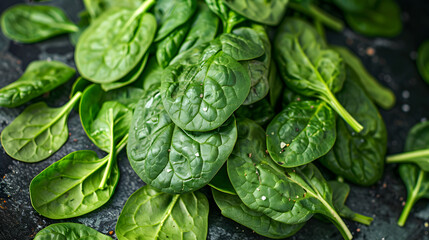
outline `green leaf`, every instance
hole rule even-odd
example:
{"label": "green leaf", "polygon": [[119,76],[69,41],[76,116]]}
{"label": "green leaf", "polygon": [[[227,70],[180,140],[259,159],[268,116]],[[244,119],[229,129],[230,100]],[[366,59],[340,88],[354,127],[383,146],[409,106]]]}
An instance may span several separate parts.
{"label": "green leaf", "polygon": [[108,10],[112,8],[121,8],[136,9],[146,0],[123,0],[119,1],[115,0],[83,0],[85,7],[90,14],[93,19],[95,19],[103,13]]}
{"label": "green leaf", "polygon": [[[175,63],[172,63],[164,72],[161,88],[161,93],[165,109],[175,124],[182,129],[189,131],[200,131],[198,132],[210,131],[221,126],[245,100],[249,92],[250,86],[250,79],[245,69],[236,61],[231,57],[218,49],[217,40],[214,43],[210,44],[202,51],[198,48],[185,52],[186,54]],[[188,63],[187,56],[192,62]],[[194,55],[194,51],[197,51],[197,56]],[[215,51],[211,51],[214,47]]]}
{"label": "green leaf", "polygon": [[253,21],[269,25],[278,25],[282,19],[286,10],[286,6],[289,0],[273,0],[269,1],[265,0],[222,0],[226,5],[238,13]]}
{"label": "green leaf", "polygon": [[179,53],[184,52],[199,45],[213,40],[216,36],[218,30],[219,20],[216,15],[209,10],[205,4],[199,4],[199,8],[194,19],[191,27],[187,35],[180,48]]}
{"label": "green leaf", "polygon": [[279,28],[275,41],[275,49],[278,66],[284,80],[287,86],[298,93],[306,96],[319,98],[328,103],[356,132],[360,132],[363,128],[344,108],[335,97],[334,93],[340,91],[343,85],[345,78],[345,69],[343,61],[339,54],[328,48],[321,37],[313,27],[305,21],[295,18],[286,18]]}
{"label": "green leaf", "polygon": [[224,0],[205,0],[206,3],[210,10],[214,13],[222,20],[223,26],[223,32],[225,33],[229,33],[233,30],[234,26],[246,20],[247,19],[238,14],[234,11],[229,9],[223,1]]}
{"label": "green leaf", "polygon": [[34,240],[44,240],[61,239],[76,240],[85,239],[92,240],[90,239],[97,240],[109,240],[113,239],[97,231],[82,224],[66,222],[62,223],[51,224],[47,227],[43,229],[35,236]]}
{"label": "green leaf", "polygon": [[383,0],[378,2],[371,8],[367,8],[363,11],[355,13],[353,12],[345,12],[345,18],[347,22],[353,30],[362,34],[373,37],[377,36],[382,37],[393,37],[399,34],[402,30],[401,12],[400,8],[397,3],[393,0]]}
{"label": "green leaf", "polygon": [[227,162],[228,175],[235,190],[240,198],[246,206],[255,211],[263,213],[273,219],[280,222],[288,224],[296,224],[306,222],[316,213],[322,214],[329,218],[337,227],[345,239],[351,239],[352,236],[345,224],[334,209],[332,202],[332,192],[328,184],[315,166],[311,164],[308,164],[298,168],[290,169],[284,169],[277,166],[266,153],[265,138],[265,131],[255,123],[249,120],[243,120],[238,122],[238,130],[239,136],[233,152]]}
{"label": "green leaf", "polygon": [[325,102],[317,101],[297,101],[291,103],[279,114],[271,121],[267,128],[267,143],[268,151],[275,162],[283,167],[289,168],[303,165],[311,162],[319,158],[329,152],[336,140],[335,115],[331,108],[329,108]]}
{"label": "green leaf", "polygon": [[149,57],[149,56],[148,52],[141,60],[141,62],[130,72],[124,77],[117,81],[109,83],[105,83],[101,84],[102,89],[107,92],[116,89],[129,85],[138,80],[139,76],[140,77],[144,70]]}
{"label": "green leaf", "polygon": [[142,79],[143,83],[143,88],[144,90],[148,90],[155,86],[159,88],[161,85],[163,70],[164,69],[160,66],[155,58],[150,58],[148,64],[148,65],[140,78]]}
{"label": "green leaf", "polygon": [[281,98],[283,91],[284,85],[277,71],[277,69],[276,65],[273,61],[271,65],[270,63],[269,76],[268,80],[269,84],[269,100],[271,104],[272,107],[275,108]]}
{"label": "green leaf", "polygon": [[55,153],[66,142],[68,137],[67,118],[74,105],[81,98],[81,93],[79,92],[66,104],[59,108],[50,108],[43,102],[36,103],[28,107],[10,124],[1,132],[1,144],[8,155],[17,160],[30,163],[38,162],[47,158]]}
{"label": "green leaf", "polygon": [[354,70],[358,77],[357,80],[360,81],[361,85],[370,98],[378,105],[385,109],[391,109],[395,103],[395,96],[393,92],[389,89],[380,84],[366,69],[359,58],[346,48],[338,46],[332,46],[332,48],[340,54],[344,61],[348,66]]}
{"label": "green leaf", "polygon": [[346,201],[350,191],[350,187],[348,184],[339,182],[337,181],[328,181],[333,193],[333,204],[337,212],[343,217],[369,226],[373,220],[373,218],[359,214],[353,211],[348,207],[345,204]]}
{"label": "green leaf", "polygon": [[1,27],[5,36],[13,40],[24,43],[32,43],[44,40],[60,34],[71,32],[75,32],[79,30],[78,27],[69,20],[61,9],[51,6],[40,6],[17,4],[4,11],[1,17]]}
{"label": "green leaf", "polygon": [[130,129],[130,137],[127,152],[132,167],[144,182],[156,188],[169,193],[182,193],[196,190],[207,184],[215,175],[225,162],[232,150],[237,137],[237,131],[234,118],[232,117],[217,129],[207,132],[194,132],[186,131],[181,129],[173,123],[164,109],[159,91],[149,91],[139,102],[135,111]]}
{"label": "green leaf", "polygon": [[212,189],[213,197],[217,205],[222,211],[222,215],[235,221],[240,224],[249,228],[254,231],[258,234],[267,237],[277,239],[285,238],[289,237],[293,235],[303,227],[305,223],[291,225],[276,221],[260,212],[255,211],[249,208],[242,202],[238,196],[223,193],[216,190]]}
{"label": "green leaf", "polygon": [[260,57],[265,53],[264,44],[261,39],[259,34],[254,30],[250,28],[240,28],[231,33],[226,33],[221,35],[219,39],[222,45],[222,51],[230,56],[237,61],[250,60]]}
{"label": "green leaf", "polygon": [[425,80],[428,84],[429,82],[429,41],[427,41],[422,44],[421,45],[418,50],[417,61],[417,66],[420,74],[424,81]]}
{"label": "green leaf", "polygon": [[251,119],[251,120],[255,121],[258,125],[265,126],[274,118],[275,114],[273,107],[270,104],[267,99],[263,99],[251,105],[243,105],[239,107],[235,113],[234,113],[236,117],[245,118]]}
{"label": "green leaf", "polygon": [[155,14],[159,27],[158,31],[156,35],[155,41],[159,41],[169,35],[172,31],[176,29],[183,24],[187,22],[191,18],[195,11],[197,7],[197,0],[157,0],[154,9]]}
{"label": "green leaf", "polygon": [[0,106],[7,107],[16,107],[25,103],[36,97],[41,95],[46,92],[48,92],[63,84],[75,75],[75,70],[72,68],[60,62],[52,61],[35,61],[30,63],[22,76],[16,81],[0,89]]}
{"label": "green leaf", "polygon": [[170,62],[176,55],[179,51],[179,49],[187,34],[190,28],[190,23],[186,23],[181,26],[177,28],[164,38],[157,44],[156,57],[159,65],[163,67],[164,68],[168,66]]}
{"label": "green leaf", "polygon": [[373,8],[374,6],[379,0],[346,0],[348,1],[340,0],[331,0],[337,7],[346,12],[355,12],[357,13],[366,11],[369,9]]}
{"label": "green leaf", "polygon": [[364,91],[359,85],[356,73],[349,69],[347,81],[345,82],[343,90],[337,94],[337,96],[342,105],[365,127],[363,131],[359,133],[355,133],[345,122],[340,119],[337,122],[337,140],[331,151],[321,159],[322,164],[336,174],[341,176],[356,184],[367,186],[371,185],[378,181],[382,176],[384,169],[384,161],[387,145],[387,131],[384,122],[375,106],[367,96]]}
{"label": "green leaf", "polygon": [[163,239],[207,239],[208,223],[209,203],[204,194],[197,192],[178,195],[172,195],[161,192],[147,185],[135,192],[127,201],[119,217],[116,227],[116,234],[119,240],[128,239],[154,240]]}
{"label": "green leaf", "polygon": [[208,184],[211,187],[221,192],[234,195],[237,195],[229,179],[227,171],[227,167],[226,164],[224,164],[214,177]]}
{"label": "green leaf", "polygon": [[75,56],[76,66],[83,77],[91,81],[98,83],[107,83],[114,82],[124,77],[140,63],[147,50],[151,44],[156,32],[156,21],[153,15],[149,13],[143,13],[153,4],[153,0],[144,2],[135,12],[125,9],[112,9],[104,13],[92,23],[85,31],[80,38],[76,47]]}
{"label": "green leaf", "polygon": [[75,81],[72,86],[72,89],[70,94],[70,98],[71,98],[78,92],[84,92],[87,87],[91,85],[91,82],[81,77],[78,77]]}

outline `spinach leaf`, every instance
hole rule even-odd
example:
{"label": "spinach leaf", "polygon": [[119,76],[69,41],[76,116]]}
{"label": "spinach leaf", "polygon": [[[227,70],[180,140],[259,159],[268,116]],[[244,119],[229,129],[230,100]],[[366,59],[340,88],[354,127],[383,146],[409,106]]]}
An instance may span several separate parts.
{"label": "spinach leaf", "polygon": [[358,12],[363,12],[374,7],[374,5],[380,0],[346,0],[348,1],[340,0],[329,0],[334,3],[337,7],[346,12],[355,12],[360,13]]}
{"label": "spinach leaf", "polygon": [[269,1],[263,0],[222,0],[226,5],[238,13],[253,21],[269,25],[278,25],[282,19],[284,14],[286,10],[286,6],[289,0],[273,0]]}
{"label": "spinach leaf", "polygon": [[220,50],[221,46],[218,40],[200,47],[192,49],[186,52],[179,60],[172,60],[178,63],[172,63],[164,72],[161,88],[161,93],[165,109],[175,124],[182,129],[189,131],[211,131],[221,126],[245,100],[249,92],[250,86],[250,80],[247,72],[233,57]]}
{"label": "spinach leaf", "polygon": [[237,137],[237,131],[234,117],[232,117],[217,129],[207,132],[193,132],[182,130],[174,124],[164,109],[159,91],[148,91],[139,102],[135,111],[130,129],[130,137],[127,149],[128,157],[133,168],[144,182],[156,188],[169,193],[182,193],[196,190],[207,184],[215,175],[225,162],[232,150]]}
{"label": "spinach leaf", "polygon": [[274,118],[275,114],[273,107],[270,104],[267,99],[263,99],[251,105],[243,105],[238,108],[234,114],[238,117],[251,119],[261,126],[265,126]]}
{"label": "spinach leaf", "polygon": [[[127,136],[119,143],[115,149],[114,134],[110,136],[109,154],[100,160],[94,151],[83,150],[74,152],[68,155],[51,165],[34,178],[30,184],[30,198],[34,209],[43,216],[53,219],[62,219],[76,217],[91,212],[105,204],[109,200],[113,194],[119,179],[119,171],[116,160],[116,153],[123,149],[127,141]],[[109,132],[114,133],[115,123],[114,108],[109,108],[106,118],[97,121],[105,121],[109,128]]]}
{"label": "spinach leaf", "polygon": [[347,22],[354,31],[358,32],[367,36],[393,37],[399,34],[402,30],[401,11],[397,3],[393,0],[383,0],[377,2],[372,8],[368,8],[363,11],[355,13],[356,12],[345,12],[345,18]]}
{"label": "spinach leaf", "polygon": [[344,108],[335,97],[334,93],[338,92],[342,87],[345,77],[345,67],[342,59],[338,53],[328,48],[321,37],[313,27],[305,21],[295,18],[286,18],[279,28],[275,41],[276,58],[279,65],[279,69],[287,86],[298,93],[306,96],[319,98],[328,103],[356,132],[360,132],[363,128]]}
{"label": "spinach leaf", "polygon": [[421,162],[429,162],[429,122],[423,122],[415,125],[408,134],[405,145],[405,153],[395,155],[387,157],[386,162],[389,163],[401,163],[399,167],[399,173],[407,189],[407,200],[404,208],[398,221],[398,226],[404,226],[409,214],[410,214],[412,208],[417,201],[422,198],[429,198],[429,173],[424,169],[427,169],[427,163],[419,163]]}
{"label": "spinach leaf", "polygon": [[[254,30],[258,35],[263,47],[264,54],[259,58],[241,62],[241,63],[248,71],[251,81],[251,88],[249,94],[243,104],[244,105],[248,105],[256,102],[261,100],[268,94],[269,90],[269,85],[268,81],[269,75],[269,70],[271,62],[271,44],[264,27],[258,25],[254,25],[252,30]],[[240,28],[233,31],[234,34],[240,35],[245,28]]]}
{"label": "spinach leaf", "polygon": [[149,13],[145,13],[151,6],[155,0],[147,0],[134,12],[127,9],[112,9],[104,13],[92,23],[85,31],[80,38],[76,47],[75,56],[76,66],[83,77],[91,81],[98,83],[107,83],[114,82],[124,77],[140,63],[144,55],[151,44],[156,32],[156,21],[153,15]]}
{"label": "spinach leaf", "polygon": [[207,239],[208,223],[209,203],[205,195],[199,192],[188,193],[179,195],[172,195],[161,192],[147,185],[134,192],[127,201],[119,217],[116,227],[116,234],[119,240],[128,239]]}
{"label": "spinach leaf", "polygon": [[389,89],[381,85],[366,69],[359,58],[346,48],[338,46],[332,46],[332,48],[340,54],[344,61],[358,76],[357,80],[360,81],[361,85],[370,98],[378,105],[385,109],[391,109],[395,103],[395,96],[393,92]]}
{"label": "spinach leaf", "polygon": [[203,43],[209,42],[215,38],[218,30],[219,20],[216,15],[209,10],[205,4],[199,4],[198,8],[199,7],[188,34],[187,35],[180,48],[179,53],[184,52]]}
{"label": "spinach leaf", "polygon": [[148,65],[140,78],[142,79],[143,83],[143,88],[144,90],[148,90],[155,86],[159,88],[161,85],[162,76],[163,72],[164,69],[160,66],[155,58],[150,58],[148,64]]}
{"label": "spinach leaf", "polygon": [[387,133],[385,125],[377,109],[365,93],[358,83],[357,76],[351,69],[348,69],[348,77],[345,83],[342,91],[337,94],[338,99],[349,112],[355,116],[358,121],[362,123],[365,128],[362,132],[356,133],[342,120],[338,118],[337,125],[337,140],[333,148],[328,154],[321,158],[321,163],[336,174],[341,176],[356,184],[365,186],[372,185],[382,177],[384,166],[384,161],[387,145]]}
{"label": "spinach leaf", "polygon": [[303,14],[308,16],[312,18],[317,22],[326,26],[336,31],[341,31],[344,29],[344,25],[343,21],[329,14],[318,7],[314,4],[311,3],[311,1],[296,1],[292,0],[288,5],[289,7],[295,11]]}
{"label": "spinach leaf", "polygon": [[164,38],[157,44],[156,57],[159,65],[164,68],[168,66],[170,62],[176,55],[179,51],[179,49],[188,32],[190,28],[190,23],[186,23],[184,24],[173,31],[168,35]]}
{"label": "spinach leaf", "polygon": [[197,0],[157,0],[154,9],[155,16],[157,20],[159,27],[158,31],[155,38],[155,41],[159,41],[163,39],[174,30],[185,23],[191,18],[195,11],[197,7]]}
{"label": "spinach leaf", "polygon": [[15,107],[23,104],[34,98],[54,89],[67,81],[75,75],[75,70],[72,68],[60,62],[52,61],[35,61],[30,63],[22,76],[16,81],[0,89],[0,106],[7,107]]}
{"label": "spinach leaf", "polygon": [[234,11],[229,9],[224,3],[223,0],[205,0],[205,1],[207,5],[210,9],[213,12],[222,20],[223,26],[223,32],[226,33],[230,33],[236,25],[246,20],[244,17],[238,14]]}
{"label": "spinach leaf", "polygon": [[70,98],[71,98],[78,92],[84,92],[87,87],[91,85],[91,82],[81,77],[78,77],[75,81],[72,86],[72,89],[70,94]]}
{"label": "spinach leaf", "polygon": [[88,12],[89,11],[84,10],[79,13],[79,17],[80,19],[77,25],[78,29],[78,31],[70,33],[69,36],[70,43],[74,46],[76,46],[79,39],[82,34],[90,24],[91,22],[91,17]]}
{"label": "spinach leaf", "polygon": [[275,220],[260,212],[253,210],[249,208],[242,202],[238,196],[223,193],[213,189],[212,190],[213,197],[217,205],[222,211],[222,215],[235,221],[242,225],[247,227],[254,231],[260,235],[271,238],[277,239],[290,237],[300,230],[306,223],[296,224],[286,224]]}
{"label": "spinach leaf", "polygon": [[224,164],[214,177],[208,184],[211,187],[221,192],[233,195],[237,195],[229,179],[227,171],[227,166],[228,165]]}
{"label": "spinach leaf", "polygon": [[267,49],[264,49],[264,44],[259,33],[253,29],[249,28],[240,28],[235,30],[232,34],[228,33],[222,34],[219,39],[222,45],[222,51],[230,56],[237,61],[250,60],[260,57],[265,53]]}
{"label": "spinach leaf", "polygon": [[281,168],[276,165],[265,152],[265,131],[251,120],[243,120],[238,122],[238,139],[233,152],[227,162],[228,175],[235,190],[240,198],[246,206],[255,211],[260,212],[279,222],[290,224],[297,224],[305,222],[309,219],[316,213],[324,215],[330,219],[337,227],[345,239],[351,239],[352,235],[343,221],[333,207],[332,198],[332,192],[328,184],[315,166],[311,164],[308,164],[298,168],[288,169]]}
{"label": "spinach leaf", "polygon": [[89,13],[93,19],[95,19],[103,13],[108,10],[112,8],[121,8],[136,9],[145,1],[143,0],[123,0],[119,1],[115,0],[83,0],[86,9]]}
{"label": "spinach leaf", "polygon": [[269,75],[268,79],[269,87],[269,101],[272,107],[274,108],[276,107],[278,102],[282,95],[284,86],[282,80],[278,74],[276,65],[273,61],[270,65]]}
{"label": "spinach leaf", "polygon": [[325,102],[317,101],[298,101],[290,103],[280,114],[279,113],[267,127],[267,148],[270,155],[276,163],[284,167],[294,167],[304,165],[317,159],[329,152],[336,140],[335,115],[331,108]]}
{"label": "spinach leaf", "polygon": [[138,79],[143,72],[145,68],[149,56],[148,52],[141,60],[139,64],[130,72],[124,77],[114,82],[106,83],[101,84],[102,89],[107,92],[116,89],[129,85],[138,80]]}
{"label": "spinach leaf", "polygon": [[346,201],[350,191],[350,187],[348,184],[339,182],[337,181],[328,181],[329,186],[332,190],[333,194],[332,199],[333,197],[333,204],[337,212],[343,217],[369,226],[373,220],[373,218],[359,214],[353,211],[348,207],[345,204]]}
{"label": "spinach leaf", "polygon": [[423,79],[424,80],[428,83],[429,83],[429,41],[425,41],[419,48],[418,51],[417,61],[417,65],[419,72]]}
{"label": "spinach leaf", "polygon": [[52,224],[47,227],[43,229],[35,236],[34,240],[42,240],[61,239],[66,238],[69,240],[79,240],[84,238],[89,240],[92,239],[97,240],[95,239],[102,240],[109,240],[113,239],[97,231],[84,225],[76,223],[65,222],[61,223]]}
{"label": "spinach leaf", "polygon": [[5,36],[16,41],[24,43],[32,43],[44,40],[57,35],[70,32],[75,32],[79,30],[79,28],[69,20],[61,9],[51,6],[33,6],[21,4],[18,4],[11,7],[4,12],[1,17],[1,27]]}
{"label": "spinach leaf", "polygon": [[30,163],[38,162],[47,158],[56,152],[67,141],[68,135],[67,121],[68,115],[77,101],[81,98],[81,93],[79,92],[66,104],[59,108],[50,108],[43,102],[33,104],[28,107],[10,124],[1,132],[1,144],[8,155],[17,160]]}

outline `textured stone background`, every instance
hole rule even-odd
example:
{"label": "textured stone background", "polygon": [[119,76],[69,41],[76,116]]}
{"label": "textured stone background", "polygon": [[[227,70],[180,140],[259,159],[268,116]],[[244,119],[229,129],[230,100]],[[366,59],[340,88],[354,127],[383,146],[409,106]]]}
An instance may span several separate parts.
{"label": "textured stone background", "polygon": [[[363,37],[347,29],[342,33],[327,32],[330,43],[348,46],[361,57],[369,71],[385,85],[393,89],[397,98],[397,105],[391,111],[381,111],[389,132],[388,154],[401,152],[407,132],[416,123],[429,117],[429,85],[425,84],[418,74],[415,64],[416,50],[419,44],[429,37],[429,1],[401,0],[402,16],[404,23],[404,30],[400,36],[392,39]],[[44,218],[34,211],[30,203],[28,189],[31,179],[48,166],[69,153],[77,150],[88,149],[97,151],[101,156],[102,152],[97,149],[84,134],[77,112],[73,111],[70,115],[68,124],[71,135],[68,141],[60,150],[47,160],[34,164],[27,164],[13,160],[5,154],[4,150],[0,146],[0,240],[21,239],[30,239],[40,230],[48,225],[59,221]],[[372,187],[364,188],[353,185],[348,204],[350,208],[360,213],[374,217],[374,223],[369,227],[345,220],[356,239],[429,239],[429,229],[424,226],[429,220],[429,209],[428,200],[420,200],[414,208],[405,227],[401,228],[396,225],[406,194],[405,188],[400,179],[395,165],[386,167],[384,178]],[[73,66],[73,49],[66,35],[35,44],[27,45],[10,42],[0,32],[0,88],[18,79],[28,64],[34,60],[57,60]],[[132,170],[124,153],[118,155],[121,175],[115,194],[107,204],[98,210],[81,217],[66,220],[85,224],[105,234],[114,230],[117,218],[128,197],[136,190],[144,184]],[[212,240],[230,239],[235,240],[265,239],[246,228],[222,216],[209,195],[211,205],[208,238]],[[0,108],[0,132],[28,105],[39,101],[46,101],[52,106],[60,106],[67,102],[72,80],[69,83],[50,92],[49,96],[40,97],[23,106],[14,109]],[[340,235],[333,225],[312,220],[298,234],[291,238],[296,240],[311,239],[341,239]],[[77,23],[77,14],[82,8],[81,0],[56,0],[49,3],[65,9],[71,19]],[[11,0],[0,0],[0,13],[12,5],[23,1]],[[374,55],[367,54],[369,48],[376,50]],[[207,189],[202,190],[207,193]]]}

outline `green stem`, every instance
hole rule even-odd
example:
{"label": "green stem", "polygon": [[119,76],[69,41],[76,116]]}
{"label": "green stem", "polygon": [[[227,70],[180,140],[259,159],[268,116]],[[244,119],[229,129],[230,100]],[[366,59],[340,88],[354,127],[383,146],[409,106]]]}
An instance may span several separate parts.
{"label": "green stem", "polygon": [[310,16],[318,20],[328,27],[336,31],[342,31],[344,28],[344,23],[339,19],[325,12],[316,6],[312,4],[304,5],[302,4],[289,2],[288,6],[297,11]]}
{"label": "green stem", "polygon": [[79,27],[74,24],[70,23],[71,24],[56,24],[55,27],[58,28],[65,30],[69,32],[77,32],[79,31]]}
{"label": "green stem", "polygon": [[116,152],[118,153],[127,145],[128,137],[129,139],[129,134],[126,134],[118,144],[116,148]]}
{"label": "green stem", "polygon": [[407,198],[407,201],[405,206],[397,223],[400,227],[404,226],[407,219],[413,206],[418,199],[418,193],[420,189],[424,176],[424,171],[420,170],[418,178],[414,189],[409,195]]}
{"label": "green stem", "polygon": [[329,103],[332,108],[352,127],[354,131],[358,132],[358,133],[362,131],[363,130],[363,126],[352,117],[348,112],[339,102],[329,89],[327,89],[326,94],[320,97],[324,100],[328,103]]}
{"label": "green stem", "polygon": [[369,225],[368,226],[372,223],[373,219],[374,218],[370,217],[356,213],[355,214],[350,220],[354,220],[353,221],[361,223],[365,225]]}
{"label": "green stem", "polygon": [[426,150],[420,150],[412,151],[394,155],[389,156],[386,158],[386,162],[389,163],[398,163],[411,162],[408,160],[413,159],[425,157],[429,157],[429,149],[424,149]]}
{"label": "green stem", "polygon": [[135,10],[133,14],[126,23],[122,29],[127,29],[135,20],[137,18],[143,13],[145,12],[153,6],[156,2],[156,0],[147,0],[136,10]]}
{"label": "green stem", "polygon": [[105,185],[107,180],[110,176],[110,175],[112,164],[115,158],[115,151],[116,153],[114,138],[114,122],[113,109],[111,108],[109,108],[109,113],[110,129],[112,137],[111,138],[110,147],[110,151],[108,156],[108,160],[106,168],[99,186],[100,189],[104,188]]}

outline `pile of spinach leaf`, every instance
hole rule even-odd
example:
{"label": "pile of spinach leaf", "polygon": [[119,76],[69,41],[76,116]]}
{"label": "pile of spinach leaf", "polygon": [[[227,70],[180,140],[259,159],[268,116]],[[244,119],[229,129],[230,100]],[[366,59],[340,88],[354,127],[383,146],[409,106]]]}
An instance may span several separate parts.
{"label": "pile of spinach leaf", "polygon": [[[211,186],[213,197],[222,214],[264,236],[272,238],[283,238],[295,235],[313,215],[332,222],[346,240],[353,237],[343,218],[369,225],[373,218],[356,213],[345,205],[350,189],[346,183],[326,180],[319,169],[324,167],[355,184],[370,185],[379,180],[383,172],[387,140],[386,130],[375,104],[387,109],[394,105],[395,98],[392,92],[377,82],[366,70],[359,58],[345,48],[328,45],[324,36],[324,26],[341,32],[345,24],[311,1],[287,0],[204,0],[130,0],[122,1],[100,0],[83,0],[85,8],[79,24],[72,23],[60,8],[42,5],[16,5],[2,13],[1,24],[5,36],[22,43],[31,43],[69,32],[75,46],[75,62],[79,75],[72,87],[69,102],[59,108],[51,108],[42,102],[29,105],[1,134],[1,142],[8,155],[23,162],[33,163],[46,159],[57,151],[68,139],[67,117],[73,109],[77,111],[86,135],[104,153],[101,157],[95,151],[81,150],[70,153],[40,172],[30,183],[30,198],[34,209],[43,216],[52,219],[67,219],[90,213],[109,202],[120,179],[117,154],[126,147],[129,161],[136,174],[147,184],[130,196],[119,217],[116,227],[116,236],[121,239],[203,239],[207,237],[209,204],[204,186]],[[30,64],[21,78],[0,90],[0,107],[16,107],[56,88],[74,76],[75,69],[58,62],[37,61]],[[344,1],[330,0],[331,4],[344,11],[346,20],[354,30],[369,35],[392,36],[400,31],[401,23],[396,16],[398,9],[394,1]],[[75,223],[57,223],[49,226],[38,233],[35,239],[78,238],[110,239],[94,230]],[[419,166],[409,165],[401,174],[411,190],[409,209],[418,198],[427,196],[419,181],[427,166],[418,156],[405,159]],[[421,168],[418,178],[412,176]]]}

